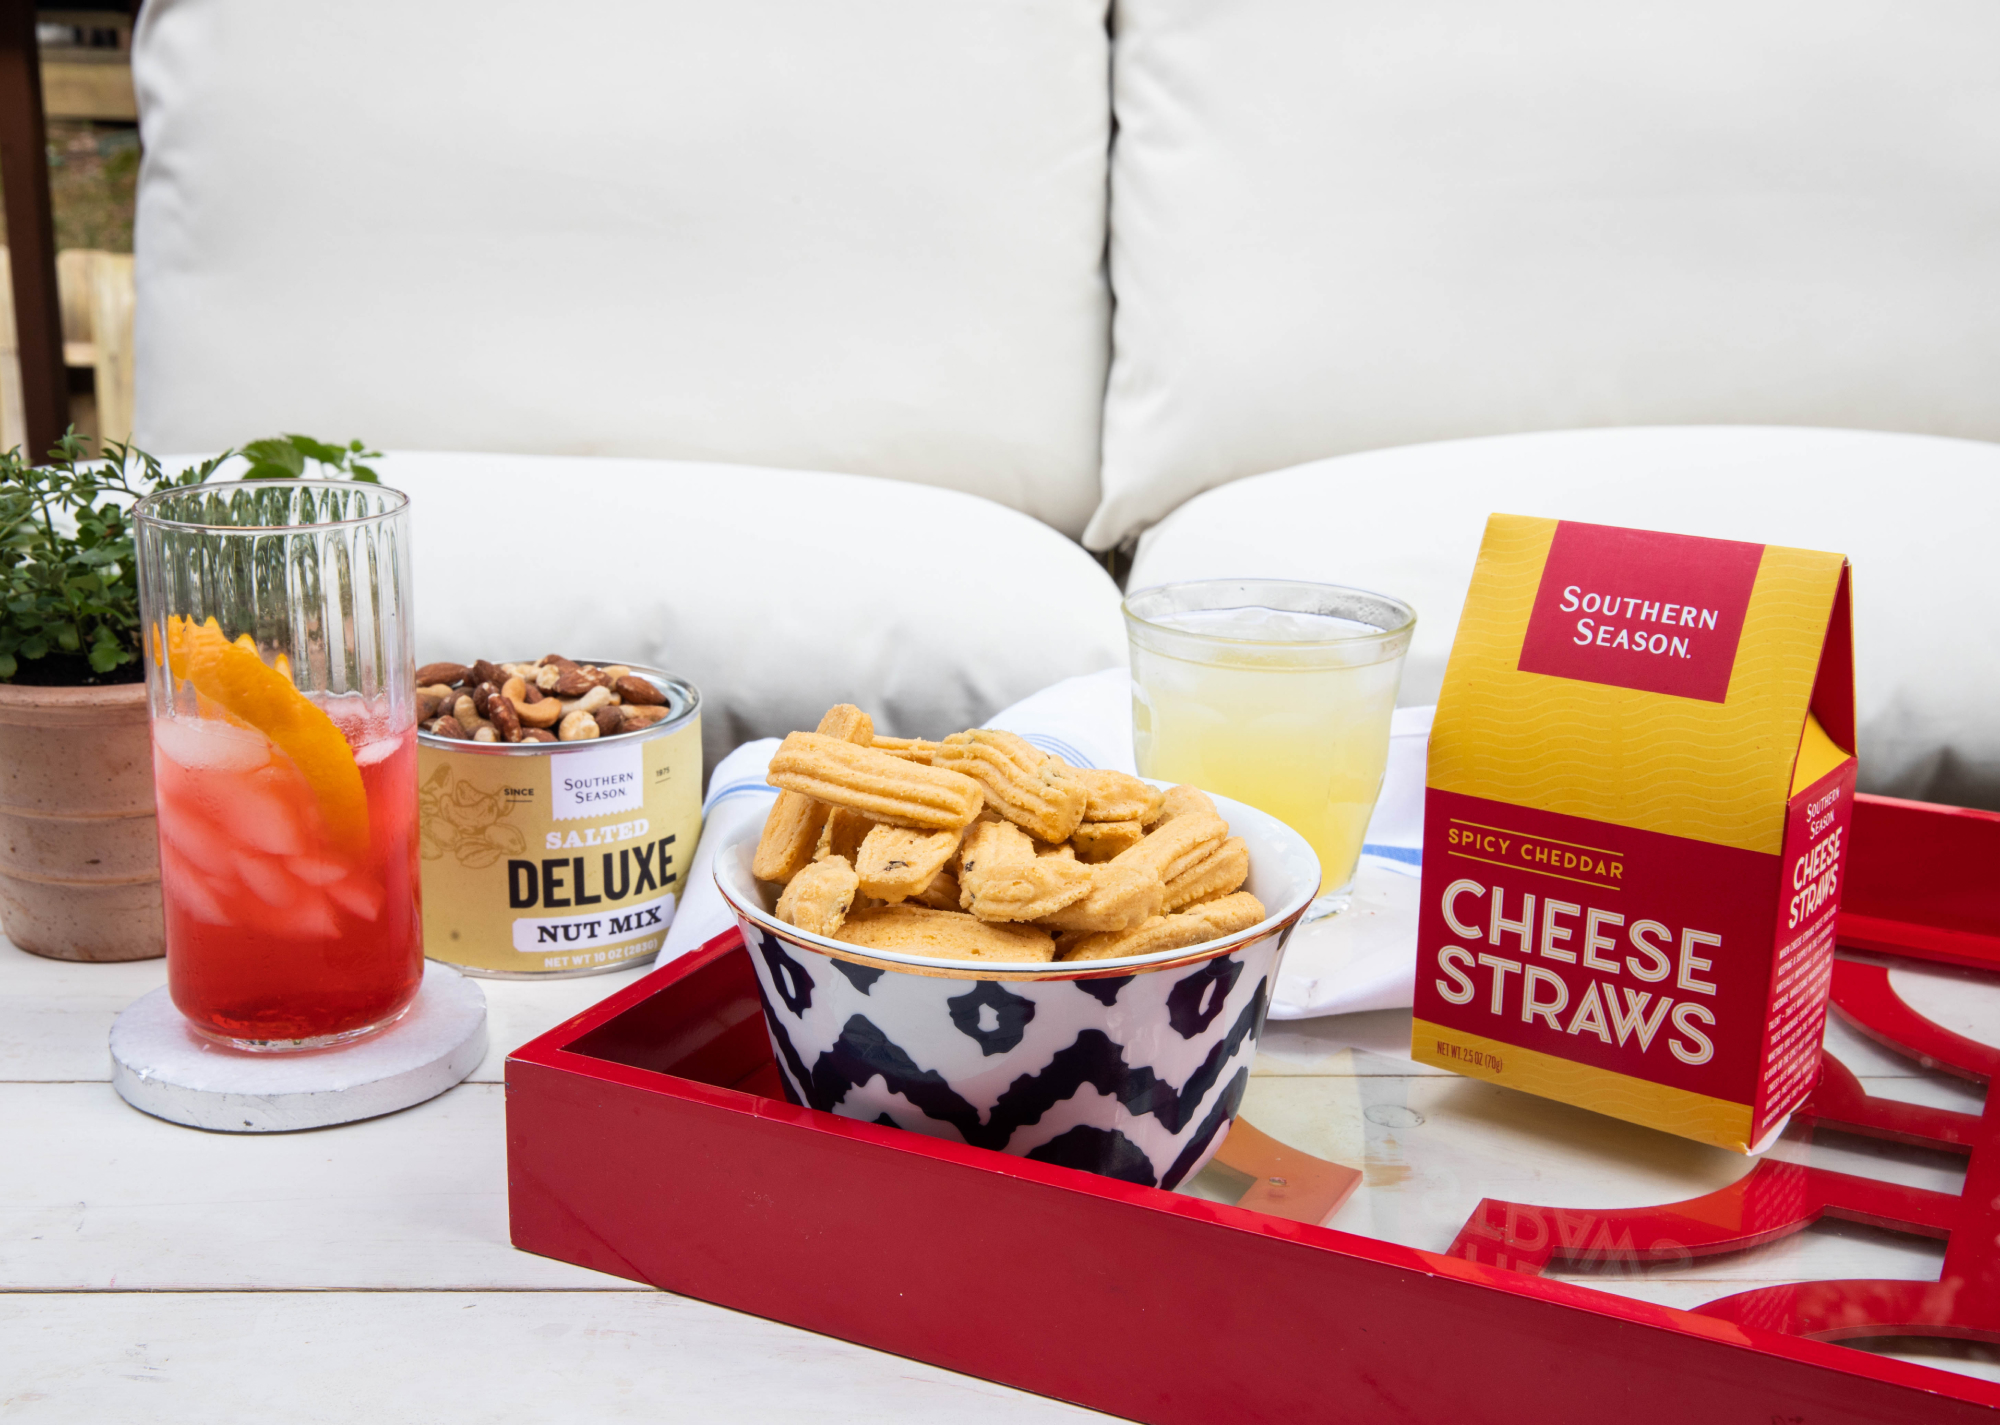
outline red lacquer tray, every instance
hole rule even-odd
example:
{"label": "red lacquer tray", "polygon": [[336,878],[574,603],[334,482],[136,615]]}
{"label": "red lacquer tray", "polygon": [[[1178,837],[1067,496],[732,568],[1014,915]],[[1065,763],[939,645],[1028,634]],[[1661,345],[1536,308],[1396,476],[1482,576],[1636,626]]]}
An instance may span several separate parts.
{"label": "red lacquer tray", "polygon": [[[1957,1196],[1769,1160],[1717,1194],[1640,1211],[1592,1212],[1486,1200],[1443,1254],[1317,1226],[1353,1188],[1353,1171],[1295,1152],[1240,1123],[1222,1157],[1252,1184],[1235,1206],[1107,1179],[794,1106],[783,1100],[747,959],[733,934],[646,977],[515,1053],[507,1066],[510,1205],[516,1247],[1131,1418],[1152,1422],[1337,1421],[1899,1422],[1992,1419],[2000,1385],[1832,1343],[1865,1336],[1928,1335],[2000,1342],[2000,1099],[1979,1116],[1867,1097],[1835,1060],[1801,1119],[1838,1131],[1965,1156],[1965,1187]],[[1856,950],[2000,972],[2000,816],[1863,797],[1857,804],[1841,942]],[[1809,1282],[1739,1294],[1687,1312],[1536,1274],[1566,1262],[1742,1251],[1823,1218],[1839,1218],[1946,1242],[1940,1282]],[[1849,958],[1835,975],[1836,1004],[1863,1033],[1937,1068],[1983,1083],[2000,1067],[2000,1052],[1924,1021],[1895,995],[1880,964]]]}

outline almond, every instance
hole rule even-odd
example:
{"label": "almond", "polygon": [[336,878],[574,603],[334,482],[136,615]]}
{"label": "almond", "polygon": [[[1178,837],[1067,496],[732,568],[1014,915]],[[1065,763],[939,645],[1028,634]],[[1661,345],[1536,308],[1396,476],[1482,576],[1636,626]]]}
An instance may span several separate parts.
{"label": "almond", "polygon": [[472,670],[465,665],[446,662],[436,662],[417,669],[416,679],[418,686],[428,686],[440,684],[455,685],[465,683],[470,678]]}
{"label": "almond", "polygon": [[651,682],[635,675],[629,674],[616,680],[612,687],[627,705],[648,706],[665,706],[668,701],[667,696]]}

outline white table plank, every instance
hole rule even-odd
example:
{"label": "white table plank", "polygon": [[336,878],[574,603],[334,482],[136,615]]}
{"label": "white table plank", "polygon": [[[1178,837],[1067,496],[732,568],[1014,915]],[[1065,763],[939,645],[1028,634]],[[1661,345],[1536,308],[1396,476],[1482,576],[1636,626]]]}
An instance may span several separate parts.
{"label": "white table plank", "polygon": [[471,1288],[630,1289],[628,1282],[513,1250],[507,1241],[503,1090],[497,1085],[466,1085],[424,1105],[376,1120],[296,1134],[242,1135],[203,1133],[152,1119],[122,1103],[107,1084],[0,1085],[0,1142],[33,1147],[0,1155],[0,1289]]}
{"label": "white table plank", "polygon": [[59,961],[31,955],[0,938],[0,1081],[109,1081],[108,1036],[113,1019],[127,1004],[165,983],[164,959],[94,965]]}
{"label": "white table plank", "polygon": [[[113,1018],[133,1000],[165,983],[165,960],[106,964],[83,964],[44,959],[0,941],[0,1082],[109,1081],[108,1037]],[[541,981],[479,980],[488,1005],[489,1053],[469,1082],[500,1083],[507,1053],[625,986],[652,967],[595,976]]]}
{"label": "white table plank", "polygon": [[618,1293],[333,1293],[0,1295],[0,1417],[28,1425],[91,1425],[121,1419],[176,1425],[266,1419],[302,1422],[574,1421],[717,1422],[953,1422],[957,1425],[1104,1420],[1107,1416],[660,1292]]}

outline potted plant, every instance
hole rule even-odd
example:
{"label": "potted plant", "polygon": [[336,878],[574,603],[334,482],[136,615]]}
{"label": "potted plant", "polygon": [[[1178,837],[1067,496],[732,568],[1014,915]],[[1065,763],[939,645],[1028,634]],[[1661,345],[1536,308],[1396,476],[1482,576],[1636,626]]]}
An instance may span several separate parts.
{"label": "potted plant", "polygon": [[362,442],[340,447],[297,435],[262,439],[172,475],[146,453],[111,441],[95,459],[72,430],[38,466],[13,450],[0,455],[0,926],[18,947],[53,958],[95,961],[144,959],[165,953],[131,508],[153,491],[207,481],[235,454],[247,461],[242,478],[296,478],[317,464],[325,474],[374,481]]}

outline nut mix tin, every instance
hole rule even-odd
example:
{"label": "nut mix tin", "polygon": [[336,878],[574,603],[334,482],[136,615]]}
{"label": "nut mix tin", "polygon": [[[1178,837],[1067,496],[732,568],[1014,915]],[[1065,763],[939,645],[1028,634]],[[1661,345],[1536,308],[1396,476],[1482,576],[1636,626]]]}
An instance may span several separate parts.
{"label": "nut mix tin", "polygon": [[682,876],[700,832],[702,758],[699,693],[691,684],[653,669],[626,664],[669,696],[669,717],[642,731],[576,742],[481,743],[419,734],[418,760],[424,944],[428,956],[477,976],[508,978],[570,977],[605,972],[649,961],[658,954],[682,890]]}

